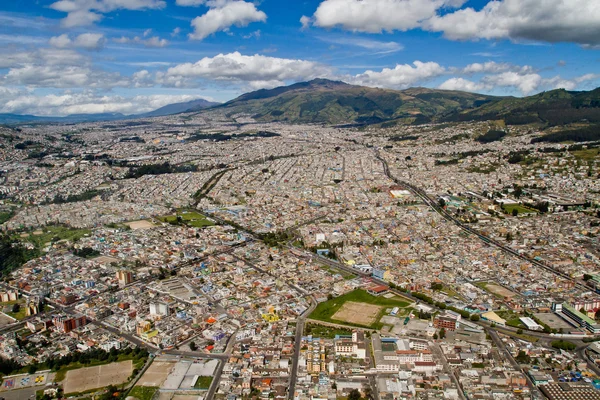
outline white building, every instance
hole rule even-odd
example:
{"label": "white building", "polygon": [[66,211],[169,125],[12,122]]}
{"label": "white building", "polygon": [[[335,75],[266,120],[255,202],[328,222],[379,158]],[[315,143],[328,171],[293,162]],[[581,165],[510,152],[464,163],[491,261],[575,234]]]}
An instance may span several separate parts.
{"label": "white building", "polygon": [[337,340],[335,343],[335,351],[336,355],[340,355],[353,357],[361,359],[366,359],[366,345],[363,332],[354,331],[352,335],[352,339],[348,339],[346,338]]}

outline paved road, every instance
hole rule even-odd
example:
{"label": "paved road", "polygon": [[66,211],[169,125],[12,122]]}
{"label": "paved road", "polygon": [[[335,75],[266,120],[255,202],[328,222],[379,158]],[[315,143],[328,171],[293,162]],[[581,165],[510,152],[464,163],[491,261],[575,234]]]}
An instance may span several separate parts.
{"label": "paved road", "polygon": [[205,396],[204,395],[205,400],[210,400],[214,399],[215,394],[219,386],[220,381],[225,364],[228,361],[224,360],[221,360],[217,368],[214,373],[213,378],[213,380],[208,391]]}
{"label": "paved road", "polygon": [[316,299],[310,295],[311,305],[302,315],[297,318],[296,323],[296,331],[294,347],[294,355],[292,361],[292,369],[290,377],[290,385],[288,391],[288,399],[293,400],[295,395],[295,389],[297,377],[299,360],[301,344],[301,341],[303,334],[306,320],[308,315],[310,315],[317,305]]}
{"label": "paved road", "polygon": [[10,391],[6,391],[0,392],[0,396],[7,400],[30,400],[36,398],[36,391],[46,388],[42,387],[37,386],[39,387],[34,387],[15,390]]}
{"label": "paved road", "polygon": [[527,384],[534,399],[543,399],[545,398],[531,380],[529,376],[523,369],[519,363],[515,360],[511,353],[506,347],[504,343],[499,337],[496,331],[492,329],[486,329],[494,342],[501,353],[503,353],[505,359],[507,359],[512,365],[514,370],[519,371],[523,374],[526,379]]}
{"label": "paved road", "polygon": [[456,374],[456,370],[454,370],[450,367],[442,350],[438,343],[436,343],[430,348],[432,352],[436,354],[437,358],[441,360],[444,370],[448,372],[458,391],[459,396],[461,400],[467,400],[463,391],[462,387]]}
{"label": "paved road", "polygon": [[577,351],[578,356],[587,363],[588,367],[595,373],[599,376],[600,376],[600,369],[595,363],[592,359],[587,356],[587,347],[583,347],[578,350]]}

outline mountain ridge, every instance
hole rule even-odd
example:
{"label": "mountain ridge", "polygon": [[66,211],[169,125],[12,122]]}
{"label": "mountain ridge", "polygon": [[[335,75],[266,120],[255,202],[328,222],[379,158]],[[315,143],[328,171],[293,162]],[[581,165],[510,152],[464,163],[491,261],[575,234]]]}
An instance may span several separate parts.
{"label": "mountain ridge", "polygon": [[434,116],[474,107],[500,98],[498,97],[472,93],[422,88],[413,88],[402,91],[353,85],[338,81],[331,81],[324,79],[317,79],[312,81],[298,83],[288,86],[261,90],[244,94],[217,107],[227,110],[231,113],[242,112],[253,114],[256,119],[262,122],[321,123],[329,124],[350,123],[374,123],[404,119],[422,123],[431,121]]}
{"label": "mountain ridge", "polygon": [[23,114],[5,113],[0,113],[0,124],[15,124],[38,123],[75,123],[90,122],[113,121],[128,119],[146,118],[173,115],[212,107],[221,103],[209,101],[205,99],[200,98],[191,101],[169,104],[147,113],[126,115],[121,113],[78,114],[73,114],[61,117],[53,116],[39,116]]}
{"label": "mountain ridge", "polygon": [[299,82],[290,85],[244,93],[236,98],[221,104],[199,99],[187,102],[170,104],[148,113],[136,115],[109,114],[76,115],[64,117],[41,117],[12,114],[0,114],[0,123],[22,124],[27,123],[68,123],[132,119],[200,112],[206,109],[222,109],[228,114],[250,114],[259,122],[313,123],[335,125],[349,124],[354,125],[380,124],[385,126],[447,122],[503,120],[508,124],[538,124],[542,126],[556,126],[579,122],[600,123],[600,88],[589,91],[568,91],[564,89],[556,89],[525,97],[495,96],[468,92],[415,87],[402,90],[366,87],[325,79],[316,79],[306,82]]}

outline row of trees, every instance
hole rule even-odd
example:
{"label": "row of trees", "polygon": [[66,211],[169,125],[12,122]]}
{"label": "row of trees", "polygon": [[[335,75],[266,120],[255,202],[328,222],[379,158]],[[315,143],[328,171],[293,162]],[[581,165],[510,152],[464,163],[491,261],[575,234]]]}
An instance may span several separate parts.
{"label": "row of trees", "polygon": [[490,130],[485,134],[480,136],[475,140],[477,141],[484,144],[501,140],[508,134],[504,131],[498,130]]}
{"label": "row of trees", "polygon": [[139,178],[145,175],[158,175],[175,173],[194,172],[198,172],[198,166],[193,164],[173,165],[169,163],[163,163],[161,164],[152,164],[135,167],[131,168],[127,178]]}
{"label": "row of trees", "polygon": [[559,143],[569,141],[580,142],[595,141],[600,140],[600,125],[593,125],[588,127],[572,130],[566,130],[548,134],[532,139],[531,144],[544,142],[549,143]]}
{"label": "row of trees", "polygon": [[39,251],[36,249],[29,249],[24,246],[17,240],[5,234],[5,235],[0,236],[0,275],[6,275],[25,264],[26,262],[39,256]]}
{"label": "row of trees", "polygon": [[[118,350],[113,348],[108,352],[102,349],[98,348],[91,349],[84,352],[74,352],[62,357],[52,357],[41,363],[33,363],[27,366],[27,372],[32,374],[39,370],[45,369],[49,369],[53,371],[57,371],[66,366],[76,363],[88,365],[94,362],[104,362],[109,363],[118,361],[120,355],[126,355],[131,357],[135,362],[143,359],[144,361],[148,358],[149,354],[147,350],[142,348],[129,348]],[[4,375],[14,374],[22,370],[24,366],[13,360],[0,357],[0,372]]]}

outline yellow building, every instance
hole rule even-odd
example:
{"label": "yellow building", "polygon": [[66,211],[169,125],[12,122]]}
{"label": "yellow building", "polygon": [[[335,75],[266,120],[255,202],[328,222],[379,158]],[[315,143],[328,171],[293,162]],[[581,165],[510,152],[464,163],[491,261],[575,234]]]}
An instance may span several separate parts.
{"label": "yellow building", "polygon": [[262,318],[267,322],[271,322],[269,323],[280,321],[280,319],[277,315],[269,313],[270,314],[262,314]]}

